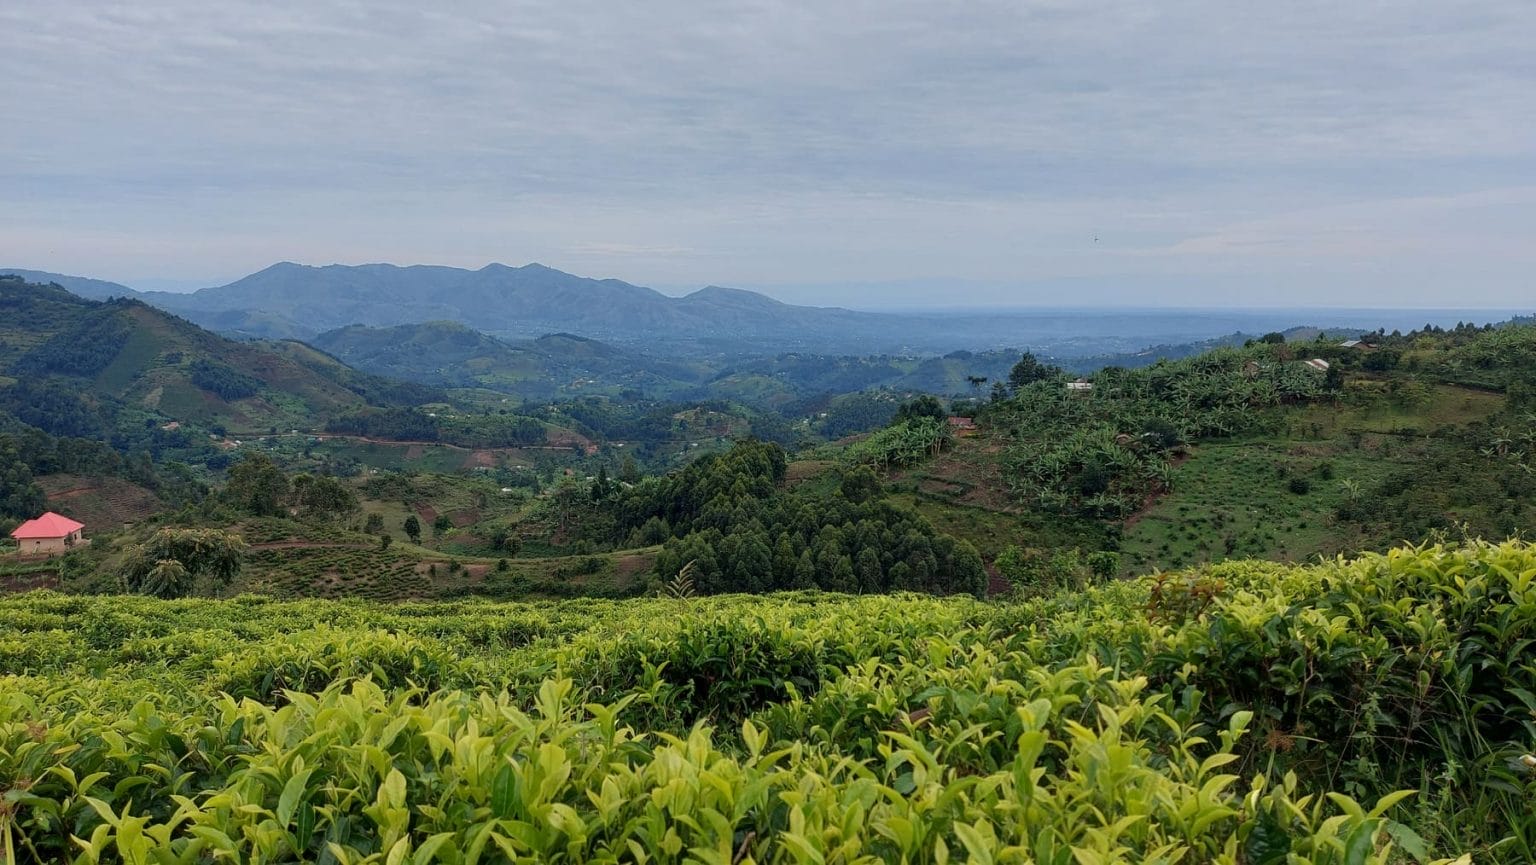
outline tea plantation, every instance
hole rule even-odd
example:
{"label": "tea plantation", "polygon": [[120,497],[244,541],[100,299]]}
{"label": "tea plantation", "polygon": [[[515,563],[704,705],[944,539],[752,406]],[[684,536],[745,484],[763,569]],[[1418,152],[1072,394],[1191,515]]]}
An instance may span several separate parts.
{"label": "tea plantation", "polygon": [[1536,547],[1514,541],[1410,548],[1302,567],[1244,561],[1018,602],[805,593],[677,599],[382,604],[366,601],[181,600],[29,594],[0,600],[0,847],[8,862],[755,862],[1243,863],[1527,862],[1536,858],[1536,661]]}

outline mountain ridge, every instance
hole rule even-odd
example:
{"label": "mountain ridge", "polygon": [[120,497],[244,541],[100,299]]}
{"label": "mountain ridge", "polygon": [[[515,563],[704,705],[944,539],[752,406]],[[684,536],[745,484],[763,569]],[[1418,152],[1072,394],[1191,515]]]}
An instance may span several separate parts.
{"label": "mountain ridge", "polygon": [[829,347],[861,332],[889,332],[900,319],[886,314],[787,304],[756,292],[710,285],[678,298],[619,279],[577,276],[537,262],[516,266],[493,262],[474,270],[440,265],[397,265],[385,263],[309,265],[282,260],[232,282],[187,293],[133,290],[125,286],[40,271],[24,271],[30,281],[64,281],[80,285],[88,297],[131,296],[216,330],[250,338],[309,338],[346,326],[388,327],[432,321],[455,321],[500,338],[530,338],[561,331],[618,343],[755,346],[767,349]]}

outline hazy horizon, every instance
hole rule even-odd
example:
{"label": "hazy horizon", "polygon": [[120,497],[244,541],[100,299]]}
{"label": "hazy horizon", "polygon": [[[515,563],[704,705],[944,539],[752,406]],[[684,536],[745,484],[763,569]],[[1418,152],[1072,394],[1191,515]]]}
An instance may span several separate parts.
{"label": "hazy horizon", "polygon": [[[814,302],[838,287],[822,285],[798,286],[719,286],[758,292],[782,302],[806,306],[841,307],[859,311],[906,315],[964,316],[969,314],[1112,313],[1218,313],[1292,315],[1325,314],[1335,317],[1335,321],[1308,322],[1299,320],[1293,326],[1334,326],[1351,314],[1366,316],[1382,313],[1424,313],[1443,317],[1452,314],[1492,314],[1503,318],[1536,314],[1536,303],[1525,305],[1441,305],[1437,306],[1333,304],[1175,304],[1165,305],[1119,302],[1065,304],[1044,302],[1015,304],[1005,302],[964,304],[944,303],[878,303],[880,286],[852,284],[841,288],[864,295],[863,303]],[[51,271],[46,268],[0,266],[0,274],[12,271],[36,272],[115,283],[133,291],[184,294],[230,284],[247,275],[211,284],[147,279],[134,284],[102,275]],[[670,297],[680,297],[712,286],[640,285]],[[308,264],[285,259],[281,262],[310,267],[386,265],[397,267],[413,266],[394,262],[375,262]],[[480,266],[521,266],[493,260]],[[623,277],[592,276],[596,279],[619,279]],[[936,284],[929,288],[934,291],[944,286]],[[422,262],[428,266],[452,266]],[[816,297],[797,298],[801,293]],[[544,262],[526,262],[546,266]]]}

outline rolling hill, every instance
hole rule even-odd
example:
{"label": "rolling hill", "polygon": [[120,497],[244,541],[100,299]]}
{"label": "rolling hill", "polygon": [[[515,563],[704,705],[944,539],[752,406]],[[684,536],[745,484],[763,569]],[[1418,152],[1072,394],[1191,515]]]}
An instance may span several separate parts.
{"label": "rolling hill", "polygon": [[450,320],[376,328],[354,325],[320,334],[309,342],[350,365],[380,375],[446,387],[478,387],[535,400],[553,399],[584,393],[640,390],[654,394],[669,394],[699,382],[709,371],[707,367],[652,358],[595,340],[566,333],[549,334],[534,340],[510,341],[495,338]]}
{"label": "rolling hill", "polygon": [[305,365],[263,346],[222,337],[135,299],[102,301],[87,300],[61,288],[0,276],[0,404],[30,424],[59,435],[95,436],[127,424],[141,427],[177,423],[242,431],[314,424],[370,405],[357,374]]}

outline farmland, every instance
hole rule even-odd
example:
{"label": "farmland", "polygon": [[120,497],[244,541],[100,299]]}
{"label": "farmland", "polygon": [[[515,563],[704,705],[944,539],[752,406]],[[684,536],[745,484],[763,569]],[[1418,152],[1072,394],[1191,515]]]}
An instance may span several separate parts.
{"label": "farmland", "polygon": [[1536,548],[1516,543],[1412,548],[1304,567],[1242,561],[1009,604],[915,596],[857,597],[817,593],[614,601],[404,603],[240,598],[224,601],[17,595],[0,603],[0,773],[5,839],[19,861],[372,861],[750,861],[1317,862],[1422,862],[1468,854],[1489,862],[1530,861],[1536,847],[1526,755],[1536,741],[1536,673],[1520,653],[1536,633]]}

